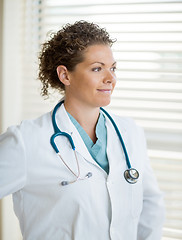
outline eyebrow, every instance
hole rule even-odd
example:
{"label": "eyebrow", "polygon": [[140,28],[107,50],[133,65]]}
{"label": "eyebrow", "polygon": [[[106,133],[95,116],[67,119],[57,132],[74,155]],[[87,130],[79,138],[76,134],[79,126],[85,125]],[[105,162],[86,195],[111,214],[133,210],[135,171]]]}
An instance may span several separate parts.
{"label": "eyebrow", "polygon": [[[91,63],[91,65],[97,63],[98,63],[104,66],[105,64],[102,62],[95,62]],[[112,65],[113,67],[116,63],[116,60]]]}

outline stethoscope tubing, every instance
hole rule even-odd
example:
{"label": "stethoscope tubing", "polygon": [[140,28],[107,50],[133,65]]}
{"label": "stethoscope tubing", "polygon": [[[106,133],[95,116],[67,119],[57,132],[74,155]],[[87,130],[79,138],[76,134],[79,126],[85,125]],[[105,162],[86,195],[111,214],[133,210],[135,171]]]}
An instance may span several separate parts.
{"label": "stethoscope tubing", "polygon": [[59,151],[56,145],[54,140],[55,140],[56,137],[61,135],[66,137],[68,138],[72,148],[74,150],[76,149],[72,138],[68,133],[64,132],[61,131],[58,127],[56,123],[56,119],[55,116],[58,109],[64,101],[65,100],[63,100],[59,102],[55,107],[52,113],[52,122],[54,130],[55,133],[52,136],[50,140],[51,142],[51,144],[56,152],[57,153],[59,153]]}
{"label": "stethoscope tubing", "polygon": [[105,113],[110,120],[113,125],[116,132],[121,143],[124,153],[127,165],[130,170],[131,166],[128,155],[123,139],[117,126],[115,122],[108,112],[104,109],[101,107],[100,109]]}
{"label": "stethoscope tubing", "polygon": [[[75,146],[72,138],[69,134],[64,132],[64,134],[62,134],[62,133],[58,127],[56,123],[56,120],[55,115],[58,109],[64,101],[63,99],[62,101],[57,104],[53,111],[52,116],[52,120],[53,126],[55,133],[51,138],[51,143],[53,143],[56,153],[60,152],[59,151],[56,145],[53,140],[54,140],[54,138],[60,135],[63,135],[69,139],[71,145],[73,150],[75,150]],[[108,112],[104,109],[101,106],[100,110],[104,112],[104,113],[110,120],[113,125],[116,132],[122,145],[123,150],[125,155],[127,165],[130,170],[131,166],[127,152],[125,145],[119,130],[115,122]]]}
{"label": "stethoscope tubing", "polygon": [[[72,137],[68,133],[64,132],[61,131],[58,127],[56,123],[56,113],[58,109],[64,101],[64,99],[57,104],[53,110],[52,115],[52,122],[54,130],[54,134],[51,136],[50,141],[51,144],[56,153],[57,153],[64,164],[72,173],[76,178],[75,180],[70,182],[68,181],[62,181],[61,185],[64,186],[77,181],[78,180],[84,180],[85,178],[89,178],[93,175],[92,174],[91,172],[88,172],[86,176],[84,178],[80,178],[80,170],[78,160],[76,154],[76,150]],[[74,173],[71,169],[66,163],[61,156],[55,142],[55,138],[59,136],[63,136],[67,138],[68,138],[69,141],[74,152],[76,158],[78,171],[78,174]],[[108,117],[112,124],[114,128],[122,146],[123,151],[125,156],[126,163],[128,168],[129,169],[125,170],[124,175],[125,178],[128,183],[133,184],[137,182],[139,177],[139,174],[137,170],[131,167],[130,161],[128,155],[123,139],[117,126],[115,122],[108,112],[104,109],[101,106],[100,110]]]}

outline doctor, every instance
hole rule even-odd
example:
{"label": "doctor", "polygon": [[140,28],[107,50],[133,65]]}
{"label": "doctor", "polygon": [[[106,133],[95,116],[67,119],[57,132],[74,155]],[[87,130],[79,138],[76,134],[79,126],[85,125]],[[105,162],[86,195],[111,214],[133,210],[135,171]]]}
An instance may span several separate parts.
{"label": "doctor", "polygon": [[[42,96],[48,96],[50,87],[64,92],[64,100],[51,112],[45,114],[37,119],[24,121],[18,126],[13,126],[0,136],[0,198],[13,193],[14,210],[19,220],[24,240],[160,240],[164,216],[163,199],[150,165],[147,155],[145,139],[143,130],[130,119],[111,115],[121,135],[124,147],[110,118],[99,108],[109,105],[116,82],[116,62],[113,56],[111,48],[113,41],[105,30],[92,23],[81,21],[74,24],[69,24],[59,31],[47,42],[43,46],[40,56],[40,68],[39,77],[43,85],[42,90]],[[131,168],[135,169],[130,172],[125,171]],[[126,161],[128,156],[129,163]]]}

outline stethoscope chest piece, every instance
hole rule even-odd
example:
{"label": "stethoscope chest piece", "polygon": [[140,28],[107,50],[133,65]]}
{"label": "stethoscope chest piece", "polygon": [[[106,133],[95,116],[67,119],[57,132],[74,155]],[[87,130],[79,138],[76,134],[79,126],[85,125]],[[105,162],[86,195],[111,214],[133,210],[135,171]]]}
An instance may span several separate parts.
{"label": "stethoscope chest piece", "polygon": [[133,184],[137,182],[139,177],[139,173],[136,169],[132,168],[129,169],[128,169],[124,172],[124,176],[127,182],[131,184]]}

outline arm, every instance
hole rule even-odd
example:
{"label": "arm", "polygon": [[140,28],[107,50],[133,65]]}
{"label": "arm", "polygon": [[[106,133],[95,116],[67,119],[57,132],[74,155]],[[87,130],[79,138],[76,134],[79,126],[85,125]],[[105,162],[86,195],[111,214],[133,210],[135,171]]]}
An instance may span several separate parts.
{"label": "arm", "polygon": [[22,137],[18,127],[10,127],[4,134],[0,135],[0,198],[2,198],[21,189],[25,184],[26,178],[25,149]]}

